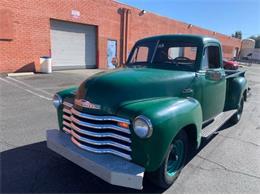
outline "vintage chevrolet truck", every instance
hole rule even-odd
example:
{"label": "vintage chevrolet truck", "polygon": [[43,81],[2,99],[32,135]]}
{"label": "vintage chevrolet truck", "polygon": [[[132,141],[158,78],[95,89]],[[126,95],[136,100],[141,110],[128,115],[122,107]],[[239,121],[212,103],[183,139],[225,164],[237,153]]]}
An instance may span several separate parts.
{"label": "vintage chevrolet truck", "polygon": [[202,138],[207,139],[227,121],[235,124],[240,120],[243,109],[244,102],[247,98],[247,81],[245,77],[245,71],[237,70],[224,70],[223,66],[221,45],[219,41],[213,38],[194,35],[162,35],[142,39],[135,44],[124,67],[96,74],[87,79],[78,87],[73,87],[56,93],[53,99],[53,103],[57,110],[59,129],[47,130],[47,147],[97,176],[110,183],[116,185],[138,189],[142,189],[142,184],[144,175],[156,185],[163,188],[168,188],[176,179],[184,166],[189,154],[200,146]]}

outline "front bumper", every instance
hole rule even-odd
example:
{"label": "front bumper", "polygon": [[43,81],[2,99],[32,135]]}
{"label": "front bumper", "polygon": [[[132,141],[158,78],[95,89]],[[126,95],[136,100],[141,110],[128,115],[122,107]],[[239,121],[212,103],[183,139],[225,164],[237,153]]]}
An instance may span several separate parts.
{"label": "front bumper", "polygon": [[144,174],[144,168],[120,157],[110,154],[98,154],[86,151],[79,148],[71,142],[70,136],[58,130],[47,130],[47,147],[52,150],[69,160],[102,179],[107,182],[114,185],[122,186],[137,189],[142,189],[142,185]]}

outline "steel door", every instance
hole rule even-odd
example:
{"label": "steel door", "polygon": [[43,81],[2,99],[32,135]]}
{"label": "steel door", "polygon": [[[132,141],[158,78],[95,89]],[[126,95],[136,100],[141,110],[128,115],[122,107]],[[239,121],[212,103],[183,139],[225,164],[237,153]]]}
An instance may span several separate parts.
{"label": "steel door", "polygon": [[94,26],[80,24],[55,20],[51,20],[51,42],[52,64],[54,69],[59,69],[92,68],[96,67],[96,27]]}
{"label": "steel door", "polygon": [[115,40],[108,40],[107,43],[107,67],[111,69],[116,67],[112,63],[113,58],[116,58],[117,50],[117,41]]}

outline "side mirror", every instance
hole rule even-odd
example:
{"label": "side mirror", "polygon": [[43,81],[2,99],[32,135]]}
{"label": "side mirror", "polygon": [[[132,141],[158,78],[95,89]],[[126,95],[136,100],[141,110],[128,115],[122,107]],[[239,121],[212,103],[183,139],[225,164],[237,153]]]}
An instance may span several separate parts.
{"label": "side mirror", "polygon": [[221,72],[214,70],[206,70],[206,79],[214,81],[218,81],[222,79],[223,77],[221,73]]}

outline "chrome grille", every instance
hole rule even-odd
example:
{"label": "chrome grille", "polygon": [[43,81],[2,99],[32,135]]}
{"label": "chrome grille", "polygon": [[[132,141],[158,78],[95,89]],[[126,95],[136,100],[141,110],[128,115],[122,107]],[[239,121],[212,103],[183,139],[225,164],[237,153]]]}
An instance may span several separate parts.
{"label": "chrome grille", "polygon": [[122,122],[130,124],[129,120],[124,119],[114,116],[100,116],[83,113],[73,108],[73,104],[64,101],[63,106],[63,130],[67,133],[71,135],[71,139],[73,143],[82,149],[97,153],[109,153],[131,160],[131,138],[130,140],[131,133],[129,129],[121,127],[117,125],[118,122]]}

